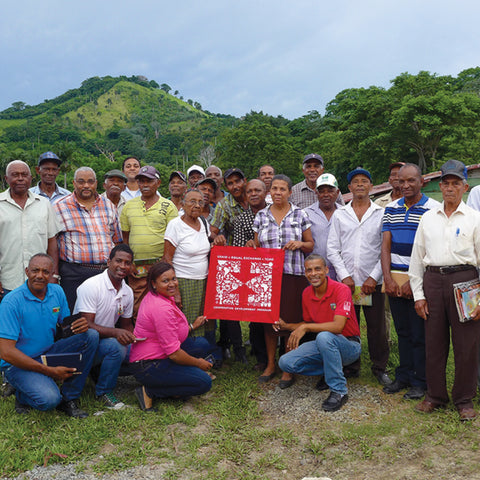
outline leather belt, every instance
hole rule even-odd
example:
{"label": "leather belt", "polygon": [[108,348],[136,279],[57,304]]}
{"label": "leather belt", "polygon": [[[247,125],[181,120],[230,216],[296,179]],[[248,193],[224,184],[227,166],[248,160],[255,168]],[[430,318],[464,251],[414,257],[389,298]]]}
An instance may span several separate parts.
{"label": "leather belt", "polygon": [[451,266],[427,266],[426,269],[427,271],[435,273],[439,273],[442,275],[458,272],[472,270],[476,270],[476,267],[472,265],[455,265]]}

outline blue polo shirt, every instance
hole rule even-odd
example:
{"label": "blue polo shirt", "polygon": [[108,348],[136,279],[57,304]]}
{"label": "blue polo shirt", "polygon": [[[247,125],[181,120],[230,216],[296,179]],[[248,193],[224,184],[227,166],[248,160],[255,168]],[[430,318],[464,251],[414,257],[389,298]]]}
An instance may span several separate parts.
{"label": "blue polo shirt", "polygon": [[383,218],[382,232],[388,231],[392,234],[391,247],[391,270],[408,271],[412,249],[418,225],[424,213],[430,209],[440,205],[439,202],[422,194],[421,200],[409,208],[405,204],[404,197],[392,202],[386,206]]}
{"label": "blue polo shirt", "polygon": [[[55,284],[48,284],[45,298],[41,300],[33,295],[25,283],[5,296],[0,305],[0,338],[16,341],[16,347],[29,357],[36,358],[48,349],[54,342],[57,320],[61,320],[70,315],[69,309],[64,292],[60,286]],[[1,367],[5,367],[10,364],[2,360]]]}

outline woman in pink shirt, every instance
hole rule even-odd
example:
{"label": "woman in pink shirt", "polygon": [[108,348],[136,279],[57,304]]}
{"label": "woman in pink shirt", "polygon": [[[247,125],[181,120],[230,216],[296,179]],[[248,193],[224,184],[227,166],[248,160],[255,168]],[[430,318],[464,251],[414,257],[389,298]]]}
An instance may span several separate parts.
{"label": "woman in pink shirt", "polygon": [[137,342],[132,345],[130,359],[136,366],[134,377],[143,385],[135,390],[142,410],[151,410],[154,398],[178,397],[184,398],[205,393],[211,389],[211,376],[207,373],[213,364],[204,359],[213,348],[204,337],[188,337],[189,332],[203,325],[207,319],[200,315],[194,322],[189,324],[185,316],[175,303],[174,297],[178,284],[173,267],[165,262],[159,262],[150,269],[147,280],[148,292],[140,306],[134,332]]}

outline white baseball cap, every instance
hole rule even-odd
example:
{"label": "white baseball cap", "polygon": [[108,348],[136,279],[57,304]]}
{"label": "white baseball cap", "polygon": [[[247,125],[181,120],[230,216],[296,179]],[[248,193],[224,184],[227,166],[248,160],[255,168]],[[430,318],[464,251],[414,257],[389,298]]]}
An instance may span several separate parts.
{"label": "white baseball cap", "polygon": [[192,165],[187,171],[187,177],[193,172],[198,172],[205,176],[205,172],[203,168],[200,166],[196,165]]}
{"label": "white baseball cap", "polygon": [[327,185],[336,188],[338,188],[338,183],[334,175],[328,173],[324,173],[317,178],[316,182],[316,186],[317,190],[320,186]]}

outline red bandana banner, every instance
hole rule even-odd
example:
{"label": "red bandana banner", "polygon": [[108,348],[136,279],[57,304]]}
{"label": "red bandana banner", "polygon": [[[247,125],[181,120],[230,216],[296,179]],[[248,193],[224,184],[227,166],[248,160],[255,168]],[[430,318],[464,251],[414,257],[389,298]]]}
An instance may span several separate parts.
{"label": "red bandana banner", "polygon": [[274,249],[238,247],[223,247],[215,246],[211,253],[206,292],[204,315],[208,318],[273,323],[278,320],[279,315],[282,275],[284,260],[284,251],[280,249]]}

